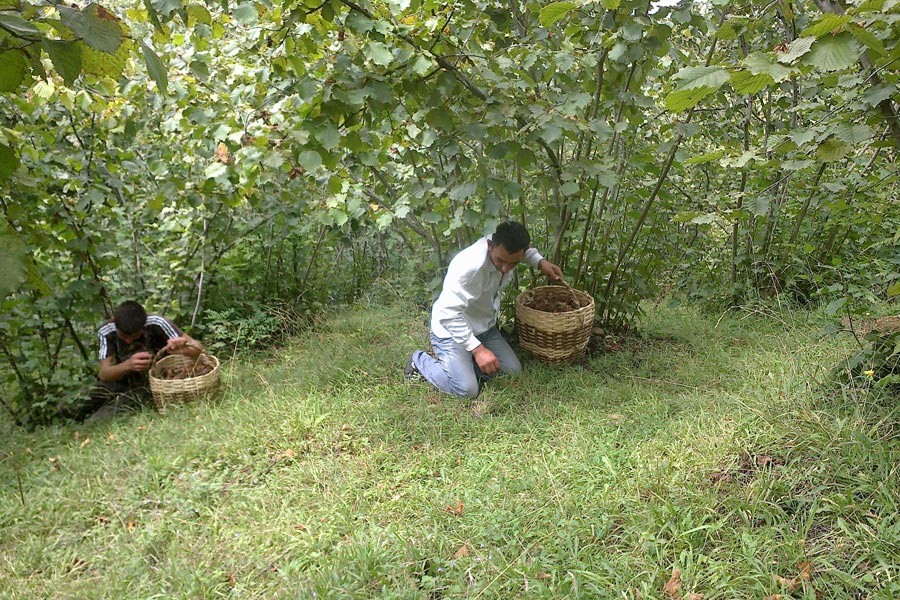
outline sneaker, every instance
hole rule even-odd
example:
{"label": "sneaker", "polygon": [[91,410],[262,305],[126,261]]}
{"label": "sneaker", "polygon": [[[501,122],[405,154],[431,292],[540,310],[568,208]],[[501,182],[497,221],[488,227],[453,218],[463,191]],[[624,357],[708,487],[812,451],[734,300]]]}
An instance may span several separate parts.
{"label": "sneaker", "polygon": [[405,381],[418,382],[424,382],[425,380],[424,376],[423,376],[415,365],[413,358],[414,355],[411,355],[408,360],[406,366],[404,376]]}

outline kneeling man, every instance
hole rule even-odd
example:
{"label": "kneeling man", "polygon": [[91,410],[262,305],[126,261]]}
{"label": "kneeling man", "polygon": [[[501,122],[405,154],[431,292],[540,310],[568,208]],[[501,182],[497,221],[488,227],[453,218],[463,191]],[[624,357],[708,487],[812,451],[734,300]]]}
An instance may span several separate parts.
{"label": "kneeling man", "polygon": [[422,351],[415,351],[408,360],[405,376],[409,380],[424,379],[444,393],[462,397],[476,397],[484,380],[500,373],[516,373],[522,370],[519,360],[496,326],[502,292],[511,279],[513,269],[522,261],[538,269],[554,281],[561,281],[564,275],[559,267],[542,257],[536,249],[530,247],[530,236],[524,225],[514,222],[501,223],[490,238],[482,238],[456,255],[450,262],[440,295],[432,309],[430,336],[435,358]]}

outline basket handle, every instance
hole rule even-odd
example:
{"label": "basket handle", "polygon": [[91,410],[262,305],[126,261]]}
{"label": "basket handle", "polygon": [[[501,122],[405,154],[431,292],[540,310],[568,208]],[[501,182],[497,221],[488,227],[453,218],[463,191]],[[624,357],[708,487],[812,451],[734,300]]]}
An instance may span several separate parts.
{"label": "basket handle", "polygon": [[574,290],[569,283],[565,281],[562,277],[559,281],[563,284],[563,285],[569,292],[575,304],[579,307],[581,306],[580,302]]}

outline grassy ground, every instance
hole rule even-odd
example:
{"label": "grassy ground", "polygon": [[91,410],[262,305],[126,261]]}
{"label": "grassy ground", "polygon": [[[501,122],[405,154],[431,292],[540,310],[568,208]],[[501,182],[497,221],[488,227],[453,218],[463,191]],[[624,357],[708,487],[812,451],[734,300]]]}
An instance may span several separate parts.
{"label": "grassy ground", "polygon": [[701,598],[887,598],[900,596],[900,519],[898,515],[898,408],[855,389],[825,394],[817,383],[849,346],[845,340],[818,337],[818,327],[794,315],[736,313],[708,316],[686,309],[656,308],[640,328],[648,337],[578,366],[553,368],[525,359],[526,374],[516,380],[491,382],[476,403],[442,397],[425,386],[401,381],[405,359],[426,337],[422,316],[409,306],[354,308],[319,323],[313,332],[272,356],[226,362],[228,392],[217,405],[197,404],[161,415],[148,411],[104,425],[4,432],[0,469],[0,596],[15,598],[274,598]]}

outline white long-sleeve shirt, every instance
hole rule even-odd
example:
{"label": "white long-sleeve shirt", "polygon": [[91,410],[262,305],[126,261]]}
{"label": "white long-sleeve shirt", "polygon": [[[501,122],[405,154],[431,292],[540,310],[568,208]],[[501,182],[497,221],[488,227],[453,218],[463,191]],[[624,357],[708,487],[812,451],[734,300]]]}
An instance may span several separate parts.
{"label": "white long-sleeve shirt", "polygon": [[[508,284],[513,274],[512,270],[504,274],[494,266],[489,257],[488,237],[485,237],[459,252],[450,262],[441,293],[432,307],[431,330],[438,337],[445,338],[449,337],[470,352],[482,344],[476,337],[496,325],[502,291]],[[543,257],[535,248],[529,248],[525,253],[523,262],[536,268]]]}

